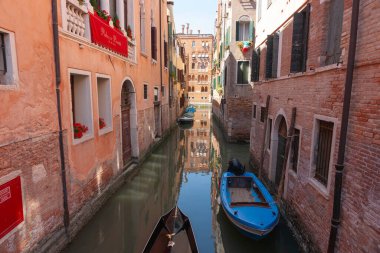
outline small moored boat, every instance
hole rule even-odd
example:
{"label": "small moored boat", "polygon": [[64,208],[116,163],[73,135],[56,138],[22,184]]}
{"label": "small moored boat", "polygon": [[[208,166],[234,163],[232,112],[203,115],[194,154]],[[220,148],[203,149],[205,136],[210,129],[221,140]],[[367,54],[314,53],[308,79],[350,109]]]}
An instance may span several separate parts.
{"label": "small moored boat", "polygon": [[246,236],[256,239],[262,238],[269,234],[275,227],[278,223],[279,219],[279,210],[272,197],[259,179],[252,173],[243,171],[237,175],[233,171],[223,172],[220,184],[220,193],[222,206],[229,220]]}
{"label": "small moored boat", "polygon": [[165,215],[161,217],[144,249],[143,253],[198,253],[198,251],[195,239],[190,222],[189,218],[183,214],[181,210],[176,206],[169,212]]}
{"label": "small moored boat", "polygon": [[182,117],[181,117],[176,120],[180,123],[193,123],[194,121],[194,113],[190,112],[185,112],[187,113],[184,113]]}

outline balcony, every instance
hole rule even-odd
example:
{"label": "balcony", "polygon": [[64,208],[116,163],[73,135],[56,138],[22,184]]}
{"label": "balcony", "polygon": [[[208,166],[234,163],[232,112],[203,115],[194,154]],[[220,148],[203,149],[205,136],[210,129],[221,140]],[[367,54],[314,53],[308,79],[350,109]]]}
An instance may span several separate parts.
{"label": "balcony", "polygon": [[125,31],[120,31],[113,27],[112,21],[108,22],[104,20],[99,21],[99,18],[96,13],[92,15],[93,11],[92,6],[87,1],[82,5],[79,4],[78,0],[67,0],[62,2],[62,25],[65,34],[73,38],[80,40],[83,44],[87,44],[123,58],[129,62],[136,63],[136,46],[134,41],[127,37]]}

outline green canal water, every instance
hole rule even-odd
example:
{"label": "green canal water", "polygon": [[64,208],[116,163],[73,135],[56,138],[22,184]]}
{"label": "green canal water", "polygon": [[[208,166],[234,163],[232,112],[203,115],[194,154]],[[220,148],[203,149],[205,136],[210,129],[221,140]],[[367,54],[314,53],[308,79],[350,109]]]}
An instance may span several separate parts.
{"label": "green canal water", "polygon": [[125,183],[108,201],[86,226],[79,233],[73,241],[64,251],[65,253],[84,252],[114,252],[141,253],[159,218],[177,204],[185,214],[189,217],[192,224],[198,247],[201,253],[225,252],[238,253],[250,252],[267,253],[288,253],[299,252],[299,246],[283,219],[267,238],[259,241],[255,241],[240,234],[228,220],[223,211],[218,201],[219,194],[217,183],[222,172],[226,169],[228,160],[234,157],[248,165],[249,153],[249,144],[230,144],[225,141],[217,124],[212,120],[210,108],[202,107],[196,111],[194,127],[187,129],[176,128],[149,157],[138,168],[134,176],[130,176]]}

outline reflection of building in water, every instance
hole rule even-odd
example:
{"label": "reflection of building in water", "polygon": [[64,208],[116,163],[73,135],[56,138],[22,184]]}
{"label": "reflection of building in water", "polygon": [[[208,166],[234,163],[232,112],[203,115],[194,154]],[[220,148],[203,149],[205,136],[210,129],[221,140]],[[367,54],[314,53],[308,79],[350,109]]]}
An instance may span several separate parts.
{"label": "reflection of building in water", "polygon": [[210,111],[208,107],[198,107],[195,113],[194,118],[194,123],[193,128],[185,130],[185,137],[186,139],[185,144],[187,150],[185,160],[185,171],[190,172],[202,171],[204,172],[209,171],[209,165],[210,143]]}

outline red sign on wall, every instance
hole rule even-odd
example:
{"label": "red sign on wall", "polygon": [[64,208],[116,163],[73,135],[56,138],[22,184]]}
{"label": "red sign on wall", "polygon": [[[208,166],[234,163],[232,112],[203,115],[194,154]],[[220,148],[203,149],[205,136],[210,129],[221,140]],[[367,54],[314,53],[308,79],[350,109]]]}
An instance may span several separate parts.
{"label": "red sign on wall", "polygon": [[21,180],[19,176],[12,180],[0,186],[0,239],[10,232],[13,229],[24,220],[22,197]]}
{"label": "red sign on wall", "polygon": [[126,57],[128,56],[128,43],[127,39],[122,32],[116,29],[109,26],[108,22],[99,17],[97,14],[93,14],[89,13],[91,30],[91,34],[92,42],[105,47],[122,55]]}

